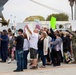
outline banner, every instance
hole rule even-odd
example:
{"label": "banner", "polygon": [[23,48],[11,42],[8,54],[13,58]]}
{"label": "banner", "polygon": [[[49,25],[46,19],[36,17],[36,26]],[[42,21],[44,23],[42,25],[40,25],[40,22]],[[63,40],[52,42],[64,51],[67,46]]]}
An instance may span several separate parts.
{"label": "banner", "polygon": [[50,22],[50,26],[52,29],[56,29],[56,18],[52,16]]}

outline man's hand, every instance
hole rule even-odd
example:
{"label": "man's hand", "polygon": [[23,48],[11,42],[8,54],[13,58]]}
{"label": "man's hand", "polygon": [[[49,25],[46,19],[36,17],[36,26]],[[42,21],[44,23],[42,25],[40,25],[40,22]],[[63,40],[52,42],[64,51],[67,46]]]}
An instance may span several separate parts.
{"label": "man's hand", "polygon": [[16,44],[18,42],[14,41],[13,44]]}
{"label": "man's hand", "polygon": [[25,28],[29,29],[28,25],[26,25]]}
{"label": "man's hand", "polygon": [[3,39],[1,38],[0,38],[1,41]]}
{"label": "man's hand", "polygon": [[26,27],[28,31],[32,36],[32,33],[27,24],[25,27],[25,29]]}
{"label": "man's hand", "polygon": [[49,51],[45,51],[45,54],[49,53],[47,52]]}
{"label": "man's hand", "polygon": [[50,44],[53,44],[53,42],[50,42]]}
{"label": "man's hand", "polygon": [[46,54],[48,51],[45,51]]}

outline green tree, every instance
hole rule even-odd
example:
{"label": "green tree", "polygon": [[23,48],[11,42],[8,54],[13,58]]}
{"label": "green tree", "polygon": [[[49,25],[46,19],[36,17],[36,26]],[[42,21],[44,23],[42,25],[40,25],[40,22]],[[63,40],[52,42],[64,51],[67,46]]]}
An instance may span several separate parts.
{"label": "green tree", "polygon": [[61,13],[59,14],[53,14],[48,16],[46,20],[46,21],[50,21],[50,20],[52,16],[56,18],[57,21],[68,21],[69,18],[68,15],[64,14],[65,13]]}
{"label": "green tree", "polygon": [[35,21],[33,20],[38,19],[40,21],[45,21],[45,18],[41,16],[29,16],[31,17],[27,17],[24,21],[24,22],[29,21]]}

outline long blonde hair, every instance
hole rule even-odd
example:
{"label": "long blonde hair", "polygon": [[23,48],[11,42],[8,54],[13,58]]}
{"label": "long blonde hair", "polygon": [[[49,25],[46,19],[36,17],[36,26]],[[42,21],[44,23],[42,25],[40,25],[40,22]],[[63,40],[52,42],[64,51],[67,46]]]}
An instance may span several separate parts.
{"label": "long blonde hair", "polygon": [[42,33],[44,36],[45,39],[47,37],[47,33],[44,31]]}

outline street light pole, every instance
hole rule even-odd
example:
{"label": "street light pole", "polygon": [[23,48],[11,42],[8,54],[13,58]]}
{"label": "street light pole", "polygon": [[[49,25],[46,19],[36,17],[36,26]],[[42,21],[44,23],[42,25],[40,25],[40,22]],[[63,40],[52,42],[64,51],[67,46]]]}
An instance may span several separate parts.
{"label": "street light pole", "polygon": [[73,10],[74,0],[69,0],[71,8],[72,19],[73,21]]}
{"label": "street light pole", "polygon": [[72,19],[73,21],[73,6],[71,6],[71,11]]}
{"label": "street light pole", "polygon": [[76,19],[76,0],[75,1],[75,5],[74,9],[75,11],[74,16],[75,14],[75,21]]}
{"label": "street light pole", "polygon": [[12,15],[10,15],[10,19],[11,21],[10,22],[12,23]]}

